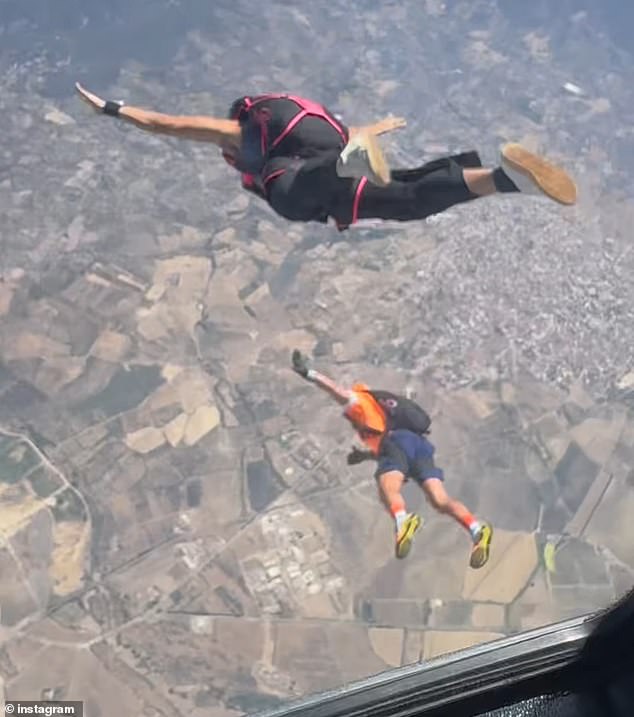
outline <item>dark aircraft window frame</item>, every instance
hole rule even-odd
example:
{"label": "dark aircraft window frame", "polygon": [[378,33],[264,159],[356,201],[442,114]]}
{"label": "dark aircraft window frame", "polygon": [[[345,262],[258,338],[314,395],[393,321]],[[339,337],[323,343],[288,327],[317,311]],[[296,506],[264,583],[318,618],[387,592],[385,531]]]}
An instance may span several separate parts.
{"label": "dark aircraft window frame", "polygon": [[268,711],[259,713],[257,717],[409,717],[414,715],[464,717],[502,717],[513,715],[524,717],[603,717],[632,717],[634,713],[634,590],[609,609],[495,641],[384,673]]}

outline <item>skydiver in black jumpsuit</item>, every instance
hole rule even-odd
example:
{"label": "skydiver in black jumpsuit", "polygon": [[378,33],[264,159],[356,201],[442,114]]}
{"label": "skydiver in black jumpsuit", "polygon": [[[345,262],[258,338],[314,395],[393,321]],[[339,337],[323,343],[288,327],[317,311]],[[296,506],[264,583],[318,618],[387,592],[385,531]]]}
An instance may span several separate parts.
{"label": "skydiver in black jumpsuit", "polygon": [[232,104],[226,119],[203,116],[180,116],[168,115],[101,99],[78,84],[77,89],[81,97],[98,111],[126,120],[145,130],[214,144],[221,148],[224,158],[241,174],[244,188],[255,193],[269,204],[277,214],[291,221],[326,223],[331,217],[342,230],[362,219],[405,221],[420,220],[443,211],[455,205],[498,193],[538,194],[565,205],[575,204],[577,186],[564,170],[517,144],[507,144],[502,148],[499,167],[483,168],[477,150],[444,157],[414,168],[389,170],[376,139],[378,135],[404,126],[405,120],[389,117],[368,127],[349,128],[324,107],[310,100],[290,95],[262,95],[240,98]]}

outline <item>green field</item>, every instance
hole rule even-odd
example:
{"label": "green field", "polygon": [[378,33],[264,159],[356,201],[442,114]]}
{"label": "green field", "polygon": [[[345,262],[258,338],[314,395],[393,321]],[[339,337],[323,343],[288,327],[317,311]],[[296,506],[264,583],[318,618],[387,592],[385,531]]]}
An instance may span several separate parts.
{"label": "green field", "polygon": [[52,512],[56,521],[84,522],[87,518],[83,503],[74,491],[68,489],[57,495],[55,503],[52,509]]}
{"label": "green field", "polygon": [[0,482],[11,484],[16,484],[29,471],[39,464],[40,458],[31,448],[28,444],[21,440],[2,436],[0,439]]}
{"label": "green field", "polygon": [[41,465],[28,476],[28,481],[36,495],[41,498],[46,498],[63,485],[62,481],[45,466]]}

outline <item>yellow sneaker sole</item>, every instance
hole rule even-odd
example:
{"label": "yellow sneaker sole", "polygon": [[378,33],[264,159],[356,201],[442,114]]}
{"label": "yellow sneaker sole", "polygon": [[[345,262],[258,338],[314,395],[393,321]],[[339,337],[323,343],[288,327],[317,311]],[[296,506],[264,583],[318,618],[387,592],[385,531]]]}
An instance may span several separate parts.
{"label": "yellow sneaker sole", "polygon": [[478,543],[472,549],[470,560],[470,567],[474,569],[480,569],[488,562],[493,533],[493,527],[487,524],[483,530],[483,534]]}
{"label": "yellow sneaker sole", "polygon": [[403,559],[409,554],[412,544],[414,535],[421,525],[421,520],[419,516],[414,513],[407,518],[402,530],[397,539],[396,548],[396,557],[399,559]]}

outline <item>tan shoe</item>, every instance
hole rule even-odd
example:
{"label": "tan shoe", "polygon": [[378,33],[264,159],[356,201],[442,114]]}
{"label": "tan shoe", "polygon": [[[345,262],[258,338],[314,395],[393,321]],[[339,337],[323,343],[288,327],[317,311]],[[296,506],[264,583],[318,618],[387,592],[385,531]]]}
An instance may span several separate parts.
{"label": "tan shoe", "polygon": [[390,181],[390,170],[377,139],[375,135],[365,132],[359,132],[352,137],[341,153],[337,163],[337,173],[339,177],[355,178],[366,177],[371,182],[379,186],[386,186]]}
{"label": "tan shoe", "polygon": [[501,166],[504,172],[518,188],[523,193],[546,196],[561,204],[568,205],[575,204],[577,197],[577,188],[571,177],[561,168],[549,162],[545,159],[531,152],[518,144],[510,143],[504,146],[501,151]]}

